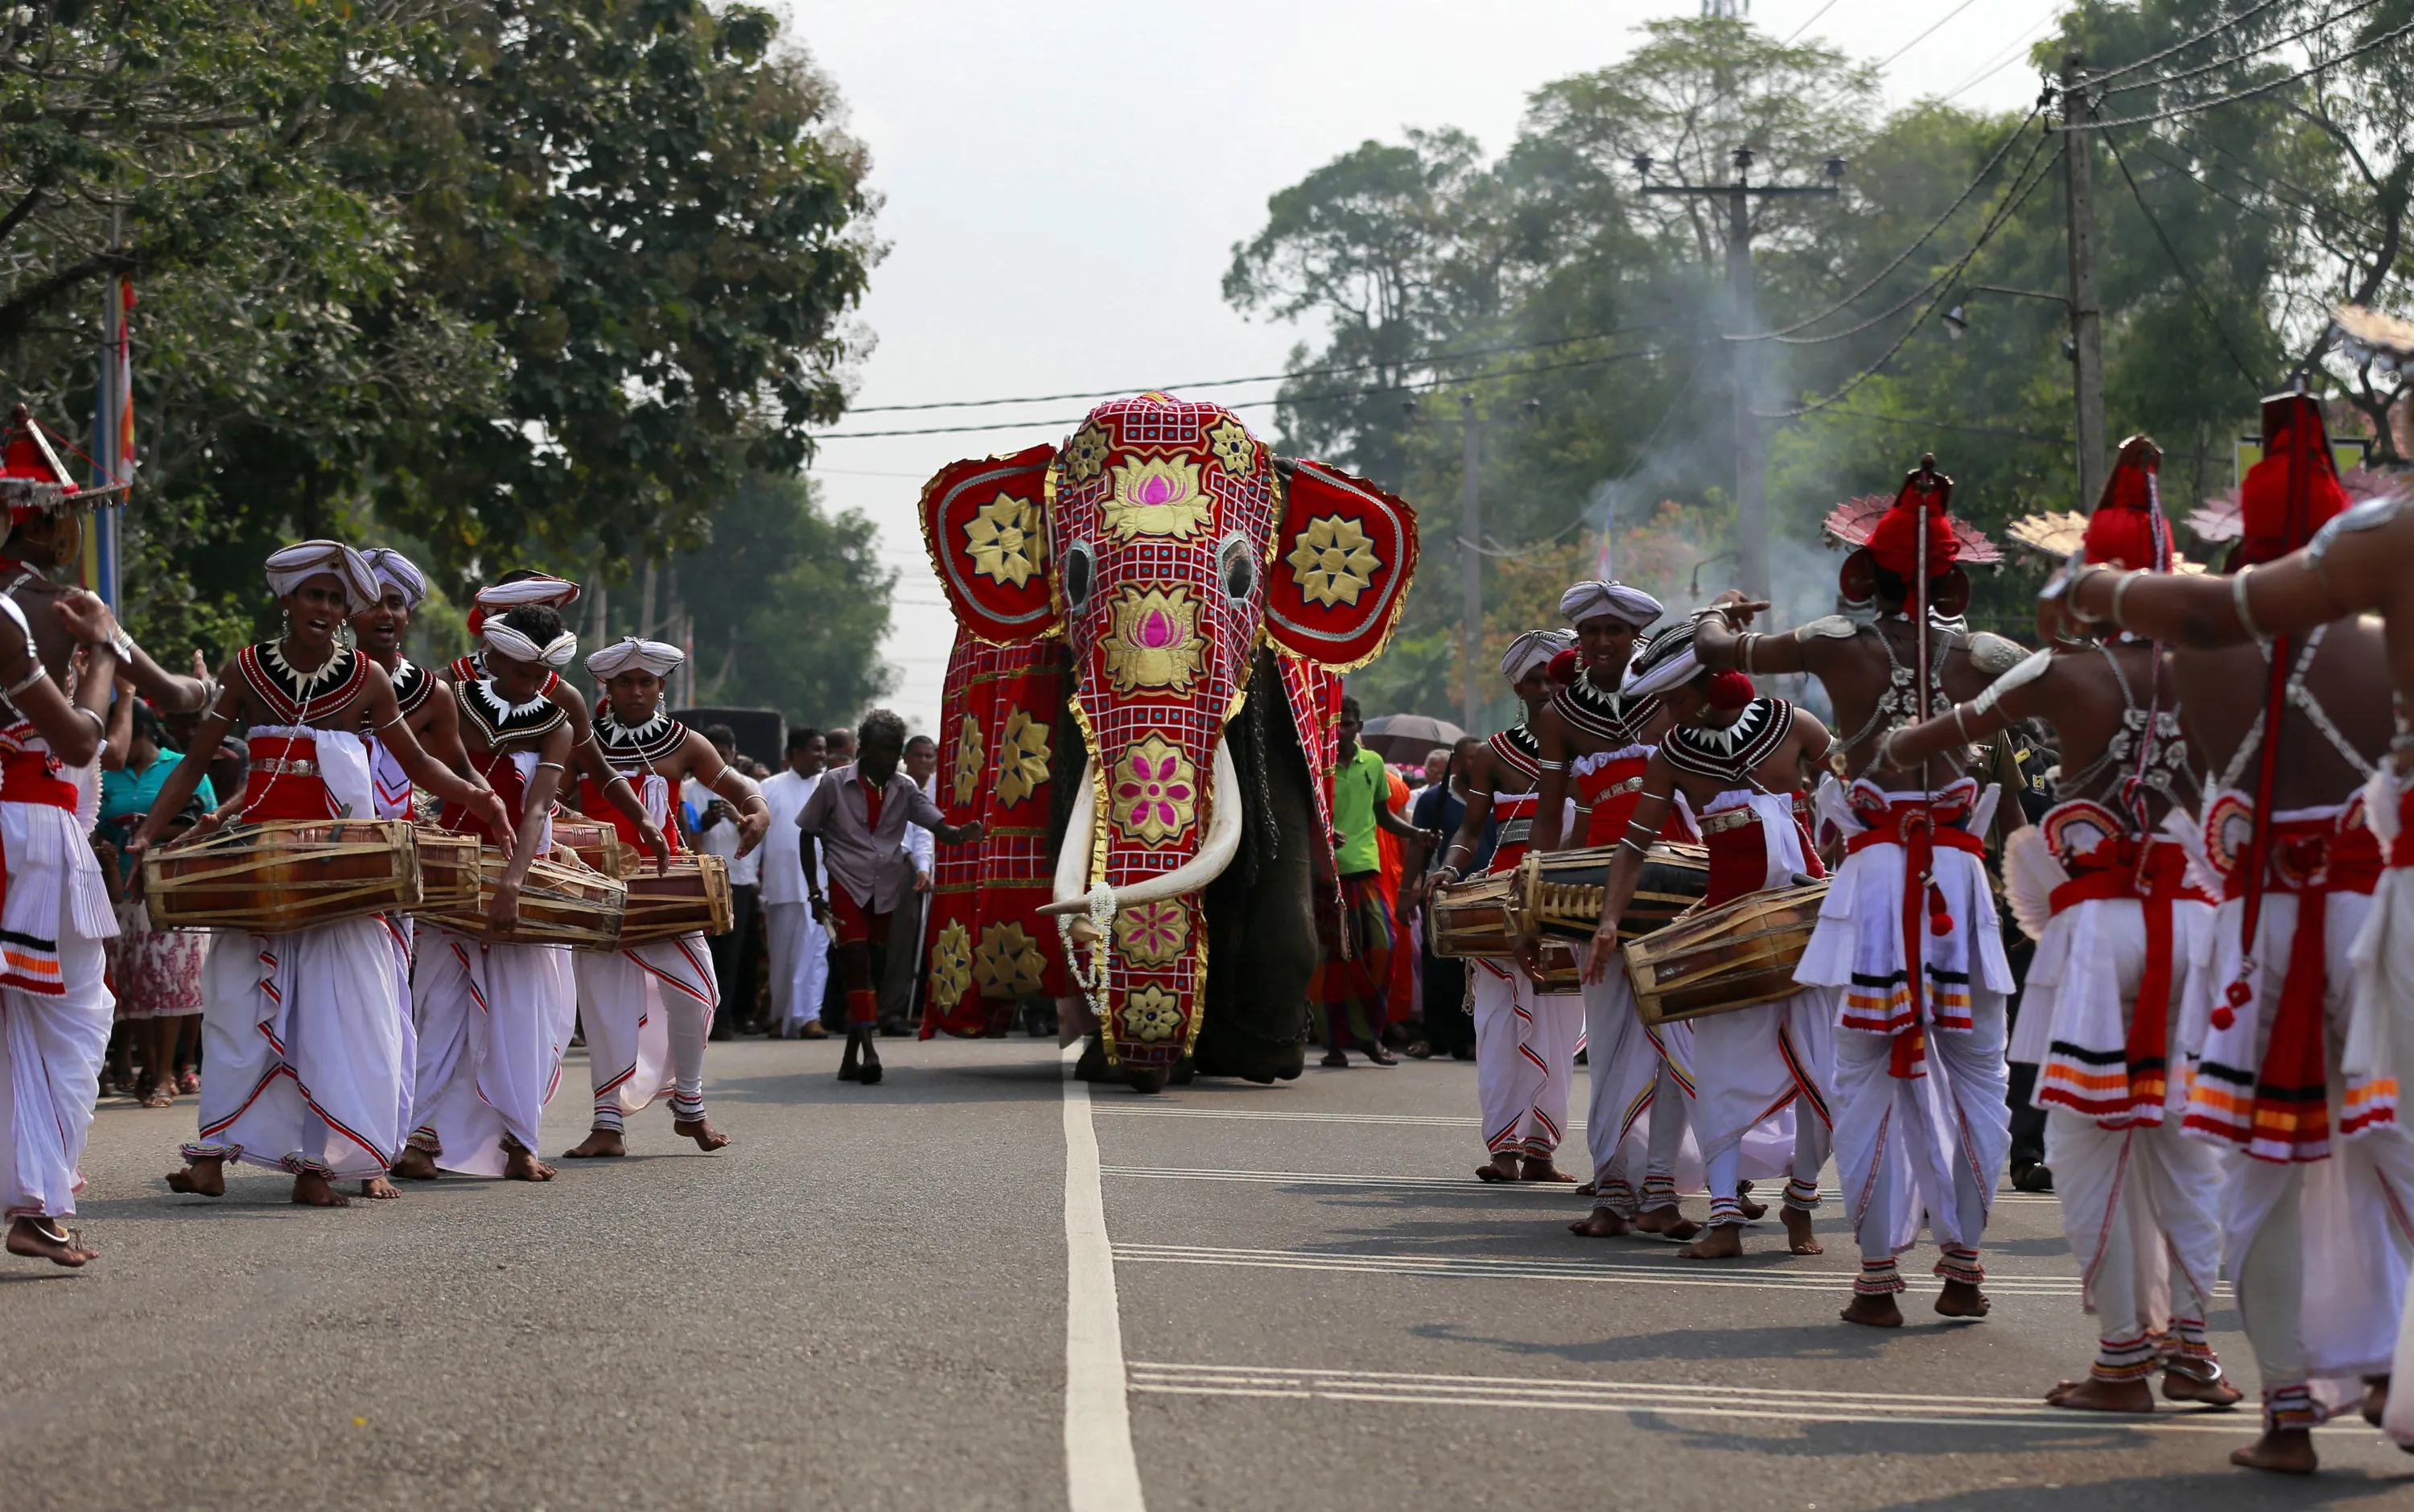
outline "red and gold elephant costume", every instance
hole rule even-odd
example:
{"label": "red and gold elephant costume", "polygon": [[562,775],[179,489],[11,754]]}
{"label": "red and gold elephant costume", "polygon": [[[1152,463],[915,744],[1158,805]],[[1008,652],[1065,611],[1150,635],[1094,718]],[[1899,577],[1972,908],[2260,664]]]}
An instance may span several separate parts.
{"label": "red and gold elephant costume", "polygon": [[[1080,993],[1096,1012],[1108,1058],[1137,1085],[1158,1084],[1197,1040],[1208,959],[1200,893],[1233,858],[1243,824],[1241,789],[1223,731],[1247,696],[1281,699],[1316,772],[1330,769],[1334,681],[1380,653],[1405,603],[1419,549],[1412,509],[1378,487],[1316,462],[1279,460],[1227,409],[1151,393],[1097,406],[1065,444],[952,465],[930,481],[921,502],[926,546],[963,633],[950,670],[940,785],[954,819],[980,816],[992,826],[980,861],[943,873],[931,936],[931,1021],[951,1032],[995,1032],[1012,1006],[989,985],[1014,969],[1000,942],[1035,939],[1041,963],[1022,984]],[[1088,757],[1063,845],[1052,858],[1032,854],[1046,830],[1048,733],[1065,665],[1068,651],[1071,707]],[[1275,667],[1274,687],[1249,686],[1252,666]],[[1329,808],[1319,783],[1317,819],[1329,834]]]}

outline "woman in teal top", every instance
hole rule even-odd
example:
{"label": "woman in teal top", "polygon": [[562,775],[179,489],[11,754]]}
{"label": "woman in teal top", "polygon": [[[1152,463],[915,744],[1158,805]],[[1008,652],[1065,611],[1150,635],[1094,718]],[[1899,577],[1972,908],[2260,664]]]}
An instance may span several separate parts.
{"label": "woman in teal top", "polygon": [[[119,905],[120,937],[111,943],[112,978],[117,995],[117,1017],[129,1023],[128,1036],[142,1054],[142,1070],[133,1090],[144,1107],[171,1107],[175,1091],[197,1092],[199,1084],[190,1063],[191,1046],[178,1043],[198,1026],[201,1004],[201,979],[210,943],[206,932],[154,931],[140,901]],[[183,756],[161,744],[161,721],[147,704],[133,707],[132,736],[125,770],[104,771],[97,831],[101,839],[122,846]],[[179,832],[217,801],[206,776],[174,830]]]}

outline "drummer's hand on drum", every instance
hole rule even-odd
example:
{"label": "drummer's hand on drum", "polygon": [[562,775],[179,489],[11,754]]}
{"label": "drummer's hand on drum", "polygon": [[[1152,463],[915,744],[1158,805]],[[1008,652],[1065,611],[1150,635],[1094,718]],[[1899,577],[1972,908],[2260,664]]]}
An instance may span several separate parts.
{"label": "drummer's hand on drum", "polygon": [[506,876],[499,882],[487,910],[488,921],[495,935],[507,936],[515,926],[519,916],[520,883]]}
{"label": "drummer's hand on drum", "polygon": [[1542,966],[1540,937],[1533,934],[1526,934],[1519,938],[1516,945],[1515,958],[1521,969],[1529,981],[1538,984],[1542,982]]}
{"label": "drummer's hand on drum", "polygon": [[509,810],[498,795],[489,788],[479,788],[473,806],[478,816],[498,842],[507,846],[516,832],[516,826]]}
{"label": "drummer's hand on drum", "polygon": [[1587,985],[1601,981],[1620,948],[1615,921],[1600,924],[1589,942],[1586,954],[1581,981]]}
{"label": "drummer's hand on drum", "polygon": [[640,822],[639,834],[641,845],[654,859],[658,876],[666,876],[670,851],[663,830],[648,818]]}

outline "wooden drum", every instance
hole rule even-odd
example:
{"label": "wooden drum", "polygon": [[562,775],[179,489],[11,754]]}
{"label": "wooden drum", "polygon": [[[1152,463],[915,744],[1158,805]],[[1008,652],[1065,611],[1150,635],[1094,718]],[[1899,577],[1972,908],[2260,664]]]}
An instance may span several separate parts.
{"label": "wooden drum", "polygon": [[1515,874],[1480,876],[1435,889],[1429,898],[1433,951],[1437,956],[1452,958],[1502,958],[1513,956],[1520,928],[1516,911]]}
{"label": "wooden drum", "polygon": [[[533,861],[521,887],[519,919],[509,936],[499,936],[489,929],[486,912],[509,861],[509,853],[498,847],[483,846],[448,854],[443,863],[448,906],[421,908],[420,917],[426,921],[489,943],[556,945],[605,950],[617,948],[628,895],[622,882],[579,863],[573,853],[559,852],[570,859]],[[466,891],[471,854],[476,858],[474,894]]]}
{"label": "wooden drum", "polygon": [[160,929],[229,928],[265,934],[284,933],[380,913],[415,911],[424,902],[421,862],[411,827],[406,820],[275,821],[238,826],[192,844],[149,851],[143,861],[143,881],[153,925]]}
{"label": "wooden drum", "polygon": [[1656,1024],[1735,1010],[1778,1000],[1799,991],[1793,974],[1805,953],[1830,884],[1824,880],[1804,886],[1754,892],[1679,920],[1648,936],[1627,943],[1622,952],[1643,1022]]}
{"label": "wooden drum", "polygon": [[[1598,926],[1605,897],[1607,876],[1620,847],[1609,845],[1527,855],[1517,871],[1518,909],[1523,921],[1545,938],[1589,939]],[[1659,841],[1648,849],[1639,885],[1617,926],[1621,941],[1630,941],[1659,930],[1699,903],[1707,892],[1708,861],[1705,846]]]}
{"label": "wooden drum", "polygon": [[625,880],[637,854],[620,841],[617,830],[607,822],[556,819],[553,828],[553,843],[557,860],[564,850],[574,853],[578,862],[609,877]]}
{"label": "wooden drum", "polygon": [[734,907],[725,858],[708,854],[682,854],[672,857],[666,874],[658,875],[651,858],[645,858],[624,880],[628,899],[618,943],[624,948],[693,934],[723,935],[734,928]]}

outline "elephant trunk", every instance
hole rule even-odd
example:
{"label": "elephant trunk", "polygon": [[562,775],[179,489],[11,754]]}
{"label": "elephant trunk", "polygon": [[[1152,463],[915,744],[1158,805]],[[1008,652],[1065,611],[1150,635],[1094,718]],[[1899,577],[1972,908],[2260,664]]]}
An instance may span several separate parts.
{"label": "elephant trunk", "polygon": [[[1115,891],[1115,905],[1120,908],[1200,891],[1222,874],[1237,854],[1244,822],[1240,786],[1229,741],[1219,741],[1214,756],[1210,826],[1198,852],[1170,871],[1143,878]],[[1096,814],[1092,764],[1085,764],[1080,790],[1054,872],[1054,901],[1040,909],[1047,915],[1084,914],[1089,906],[1086,889]]]}

